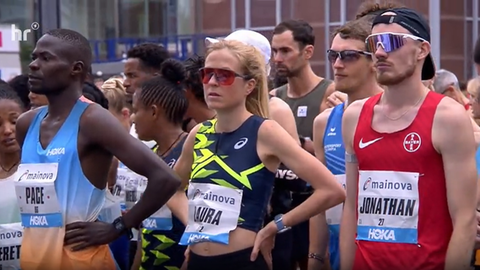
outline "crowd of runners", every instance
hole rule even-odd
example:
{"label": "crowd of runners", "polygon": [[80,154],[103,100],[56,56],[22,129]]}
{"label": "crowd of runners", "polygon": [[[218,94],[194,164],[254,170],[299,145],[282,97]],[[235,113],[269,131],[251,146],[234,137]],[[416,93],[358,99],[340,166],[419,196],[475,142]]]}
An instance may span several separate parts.
{"label": "crowd of runners", "polygon": [[[480,120],[480,79],[473,78],[463,90],[454,72],[437,70],[430,52],[430,28],[424,17],[416,11],[393,3],[368,3],[361,4],[355,18],[335,30],[326,57],[333,70],[334,80],[325,79],[313,72],[310,61],[315,50],[315,37],[312,27],[303,20],[288,20],[276,25],[271,40],[252,30],[238,30],[221,39],[206,38],[204,55],[196,55],[183,62],[173,59],[165,47],[151,43],[139,44],[128,51],[123,73],[95,84],[91,72],[92,56],[89,41],[80,33],[66,29],[51,29],[39,39],[32,53],[29,73],[0,84],[0,270],[94,269],[101,270],[267,270],[352,270],[417,269],[448,270],[480,268],[480,252],[477,261],[475,249],[479,247],[480,188],[477,184],[480,164]],[[480,46],[479,42],[474,51],[474,62],[480,65]]]}

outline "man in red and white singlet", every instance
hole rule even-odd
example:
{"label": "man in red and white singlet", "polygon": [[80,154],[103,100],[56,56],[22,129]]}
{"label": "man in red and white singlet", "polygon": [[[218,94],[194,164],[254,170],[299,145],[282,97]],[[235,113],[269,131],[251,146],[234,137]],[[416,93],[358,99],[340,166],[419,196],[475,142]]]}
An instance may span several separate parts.
{"label": "man in red and white singlet", "polygon": [[430,52],[430,31],[427,21],[415,11],[404,8],[390,10],[379,15],[374,19],[372,33],[366,40],[367,50],[374,54],[378,83],[387,86],[384,93],[351,104],[344,113],[342,128],[346,154],[346,172],[347,194],[340,231],[341,269],[398,270],[402,269],[429,270],[444,270],[469,269],[471,260],[476,232],[475,212],[476,204],[476,187],[475,144],[472,126],[464,108],[454,100],[428,90],[421,81],[432,79],[435,74],[435,67]]}

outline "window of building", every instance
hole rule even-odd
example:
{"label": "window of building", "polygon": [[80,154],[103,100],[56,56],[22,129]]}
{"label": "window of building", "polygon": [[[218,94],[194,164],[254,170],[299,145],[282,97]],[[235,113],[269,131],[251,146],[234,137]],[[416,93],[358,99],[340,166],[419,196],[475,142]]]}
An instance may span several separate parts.
{"label": "window of building", "polygon": [[0,34],[0,70],[1,78],[6,80],[28,70],[28,65],[30,62],[30,56],[36,41],[39,37],[39,32],[33,30],[25,36],[25,40],[17,41],[12,41],[12,26],[22,31],[31,28],[33,22],[38,22],[39,16],[39,11],[35,0],[0,0],[0,23],[1,27]]}
{"label": "window of building", "polygon": [[473,60],[473,53],[474,45],[476,41],[479,37],[479,22],[480,6],[478,0],[464,0],[465,14],[465,27],[464,40],[465,38],[464,47],[464,53],[465,59],[464,64],[464,68],[466,76],[467,77],[463,79],[469,79],[477,76],[477,72],[474,65]]}

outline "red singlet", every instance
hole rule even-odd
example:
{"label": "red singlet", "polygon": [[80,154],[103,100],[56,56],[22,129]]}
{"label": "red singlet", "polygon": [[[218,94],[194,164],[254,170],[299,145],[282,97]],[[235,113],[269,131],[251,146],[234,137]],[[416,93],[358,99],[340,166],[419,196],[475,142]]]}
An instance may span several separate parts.
{"label": "red singlet", "polygon": [[414,120],[406,129],[392,133],[379,133],[372,129],[373,109],[380,100],[382,93],[368,99],[362,109],[353,142],[358,161],[360,174],[358,183],[357,204],[357,246],[354,265],[354,270],[405,270],[443,270],[447,248],[453,229],[447,203],[445,178],[442,157],[435,149],[432,143],[432,128],[434,116],[439,103],[444,96],[431,91],[427,95]]}

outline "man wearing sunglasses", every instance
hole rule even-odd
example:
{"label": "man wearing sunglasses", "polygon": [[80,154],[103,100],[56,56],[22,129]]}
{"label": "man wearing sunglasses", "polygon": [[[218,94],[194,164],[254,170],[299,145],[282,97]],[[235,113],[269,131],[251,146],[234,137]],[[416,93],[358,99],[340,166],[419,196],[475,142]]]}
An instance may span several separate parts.
{"label": "man wearing sunglasses", "polygon": [[[334,79],[336,90],[347,94],[347,101],[331,109],[327,109],[315,118],[313,134],[316,157],[325,164],[330,171],[335,174],[339,183],[345,186],[345,151],[342,139],[342,116],[346,107],[357,100],[364,99],[382,92],[382,88],[377,84],[376,75],[371,53],[365,51],[365,40],[371,31],[371,23],[367,20],[362,18],[357,20],[351,21],[337,29],[334,33],[334,37],[330,48],[327,52],[327,57],[334,71]],[[332,269],[336,270],[340,268],[339,239],[339,228],[343,207],[341,204],[326,211],[326,216],[319,216],[310,220],[311,229],[310,248],[311,253],[325,254],[325,241],[321,236],[328,232],[321,231],[325,226],[318,225],[314,226],[314,221],[328,223],[330,234],[329,248],[330,252],[330,261]],[[310,260],[309,265],[310,269],[319,269],[317,260]]]}
{"label": "man wearing sunglasses", "polygon": [[344,207],[340,233],[341,269],[392,269],[469,269],[476,232],[475,222],[476,190],[475,145],[472,126],[464,108],[453,100],[427,89],[421,81],[434,78],[435,68],[430,52],[430,31],[427,21],[416,11],[405,8],[395,8],[376,16],[373,22],[372,33],[366,40],[366,51],[372,53],[376,69],[378,83],[387,86],[383,93],[351,104],[344,113],[342,131],[345,147],[347,196]]}

